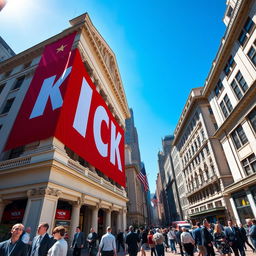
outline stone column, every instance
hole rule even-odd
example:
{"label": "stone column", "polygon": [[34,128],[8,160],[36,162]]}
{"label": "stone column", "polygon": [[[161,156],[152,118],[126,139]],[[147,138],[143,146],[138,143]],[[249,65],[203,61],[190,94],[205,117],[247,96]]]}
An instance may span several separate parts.
{"label": "stone column", "polygon": [[256,207],[253,196],[252,195],[250,190],[248,189],[247,188],[246,194],[252,210],[254,217],[255,219],[256,217]]}
{"label": "stone column", "polygon": [[106,229],[109,225],[111,228],[111,210],[109,209],[107,210],[106,211],[106,227],[105,225]]}
{"label": "stone column", "polygon": [[30,226],[32,230],[31,237],[32,239],[36,234],[37,227],[39,223],[46,222],[49,224],[49,228],[48,232],[50,233],[54,227],[55,223],[54,223],[58,199],[62,193],[61,191],[56,189],[47,187],[48,188],[38,188],[27,191],[28,200],[24,216],[23,221],[24,226]]}
{"label": "stone column", "polygon": [[98,213],[99,207],[97,204],[92,210],[92,228],[94,228],[96,233],[98,233]]}
{"label": "stone column", "polygon": [[126,215],[127,213],[127,209],[124,207],[122,211],[122,215],[123,229],[124,231],[127,227],[127,219]]}
{"label": "stone column", "polygon": [[117,218],[117,232],[119,230],[124,231],[122,225],[121,217],[121,213],[122,212],[118,211]]}
{"label": "stone column", "polygon": [[79,226],[80,211],[81,205],[79,201],[75,201],[77,202],[73,202],[72,205],[71,221],[70,226],[71,226],[70,230],[70,234],[71,238],[73,238],[76,230],[76,227]]}
{"label": "stone column", "polygon": [[234,215],[237,223],[239,226],[240,222],[241,224],[240,219],[237,211],[234,200],[231,196],[230,198],[230,202],[232,209]]}

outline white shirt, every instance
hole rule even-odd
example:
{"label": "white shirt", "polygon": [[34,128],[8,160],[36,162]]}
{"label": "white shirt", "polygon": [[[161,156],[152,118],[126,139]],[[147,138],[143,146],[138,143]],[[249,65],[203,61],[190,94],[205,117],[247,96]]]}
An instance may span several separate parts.
{"label": "white shirt", "polygon": [[174,231],[172,230],[170,230],[167,235],[168,237],[168,239],[175,240],[176,239],[176,235]]}
{"label": "white shirt", "polygon": [[106,232],[106,234],[102,236],[101,241],[99,245],[99,249],[103,251],[112,251],[116,250],[116,243],[115,238],[112,234],[108,232],[107,234]]}
{"label": "white shirt", "polygon": [[27,233],[23,233],[25,234],[23,235],[21,240],[22,240],[23,243],[28,244],[30,240],[30,234],[26,232]]}
{"label": "white shirt", "polygon": [[182,232],[181,235],[181,241],[183,244],[187,244],[190,243],[194,244],[195,242],[190,233],[188,232]]}
{"label": "white shirt", "polygon": [[59,240],[49,249],[47,256],[66,256],[67,254],[68,249],[68,245],[65,239],[63,238]]}

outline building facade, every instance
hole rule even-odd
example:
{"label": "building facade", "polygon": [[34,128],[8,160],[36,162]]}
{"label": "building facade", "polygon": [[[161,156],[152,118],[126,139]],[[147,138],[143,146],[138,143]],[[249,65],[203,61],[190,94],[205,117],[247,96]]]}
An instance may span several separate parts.
{"label": "building facade", "polygon": [[256,132],[256,84],[255,80],[256,76],[256,32],[255,28],[256,20],[256,2],[250,1],[227,1],[227,10],[224,17],[224,22],[227,27],[226,31],[206,81],[203,93],[209,100],[216,122],[217,129],[213,136],[220,141],[224,150],[234,181],[233,183],[226,187],[223,192],[225,197],[230,201],[231,207],[230,211],[237,223],[245,223],[245,218],[256,218],[256,212]]}
{"label": "building facade", "polygon": [[[129,118],[130,114],[115,56],[113,52],[94,26],[87,13],[71,20],[69,28],[39,44],[4,61],[0,65],[1,72],[0,79],[0,158],[0,220],[1,234],[8,230],[11,225],[16,222],[22,222],[25,226],[29,226],[33,229],[32,236],[34,236],[38,223],[47,221],[50,226],[50,231],[57,225],[61,224],[66,227],[70,236],[74,233],[76,226],[80,225],[86,235],[92,226],[101,236],[105,231],[106,226],[111,225],[116,233],[118,229],[126,229],[127,196],[125,189],[78,155],[55,137],[40,140],[6,151],[5,146],[10,132],[39,62],[45,46],[73,33],[77,32],[71,49],[78,49],[85,67],[96,89],[104,100],[117,123],[124,129],[125,125],[125,119]],[[45,129],[49,128],[46,123]]]}
{"label": "building facade", "polygon": [[187,211],[188,217],[192,222],[201,221],[206,218],[211,222],[219,221],[223,223],[229,218],[229,212],[225,210],[230,207],[225,200],[222,193],[227,186],[233,183],[233,179],[220,143],[217,139],[213,138],[216,129],[215,120],[213,113],[207,100],[202,94],[203,86],[192,90],[186,103],[174,133],[175,137],[173,144],[177,149],[182,162],[181,166],[185,183],[186,191],[186,195],[188,202],[188,207]]}
{"label": "building facade", "polygon": [[1,62],[13,56],[15,56],[15,53],[14,52],[9,46],[3,39],[0,35],[0,62]]}

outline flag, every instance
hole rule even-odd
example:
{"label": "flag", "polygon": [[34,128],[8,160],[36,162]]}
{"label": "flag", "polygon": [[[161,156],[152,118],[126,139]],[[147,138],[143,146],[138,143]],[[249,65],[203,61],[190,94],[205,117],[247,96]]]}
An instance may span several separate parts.
{"label": "flag", "polygon": [[151,201],[153,205],[151,205],[155,208],[156,207],[158,203],[158,198],[157,200],[156,193],[151,200]]}
{"label": "flag", "polygon": [[148,181],[147,179],[146,172],[144,166],[143,166],[141,170],[137,176],[139,180],[140,180],[144,187],[145,192],[147,192],[149,189]]}

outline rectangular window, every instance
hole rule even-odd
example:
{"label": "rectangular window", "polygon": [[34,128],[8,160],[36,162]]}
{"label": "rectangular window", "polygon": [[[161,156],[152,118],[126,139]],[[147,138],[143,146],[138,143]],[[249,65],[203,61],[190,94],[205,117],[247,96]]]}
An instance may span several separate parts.
{"label": "rectangular window", "polygon": [[5,86],[5,84],[1,84],[0,87],[0,95],[3,90]]}
{"label": "rectangular window", "polygon": [[8,113],[13,103],[15,98],[11,98],[9,99],[8,99],[1,113],[2,114]]}
{"label": "rectangular window", "polygon": [[250,175],[256,172],[256,159],[254,154],[251,154],[251,155],[242,161],[242,165],[247,175]]}
{"label": "rectangular window", "polygon": [[256,132],[256,108],[254,109],[249,113],[248,118],[250,122],[250,123],[252,126],[255,132]]}
{"label": "rectangular window", "polygon": [[252,45],[248,53],[247,54],[250,59],[256,68],[256,40],[255,40]]}
{"label": "rectangular window", "polygon": [[246,92],[248,88],[248,86],[245,80],[240,71],[238,71],[237,76],[236,74],[235,78],[240,86],[243,92]]}
{"label": "rectangular window", "polygon": [[228,112],[226,107],[223,101],[221,101],[220,106],[224,116],[227,117],[228,116]]}
{"label": "rectangular window", "polygon": [[220,79],[215,87],[214,91],[216,96],[218,96],[220,92],[221,92],[223,88],[223,85]]}
{"label": "rectangular window", "polygon": [[250,17],[249,16],[239,36],[238,40],[241,46],[243,46],[250,36],[251,33],[255,24],[254,23]]}
{"label": "rectangular window", "polygon": [[232,81],[231,86],[236,95],[239,100],[240,100],[246,91],[247,91],[248,87],[248,86],[240,71],[238,71],[238,73],[236,75],[234,80]]}
{"label": "rectangular window", "polygon": [[18,78],[15,83],[12,89],[13,90],[20,88],[25,78],[25,76],[22,76]]}
{"label": "rectangular window", "polygon": [[230,113],[233,109],[233,108],[229,98],[227,95],[227,93],[224,97],[224,101],[226,106]]}
{"label": "rectangular window", "polygon": [[238,125],[238,126],[231,134],[232,137],[235,145],[238,150],[242,145],[243,145],[248,142],[248,140],[241,125]]}
{"label": "rectangular window", "polygon": [[235,79],[234,79],[231,84],[231,86],[234,92],[239,100],[241,99],[243,95]]}
{"label": "rectangular window", "polygon": [[235,62],[233,56],[229,56],[231,57],[229,58],[227,63],[224,69],[224,73],[226,74],[227,77],[231,72],[232,70],[233,72],[236,63]]}

